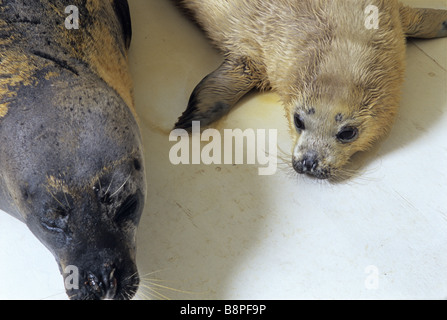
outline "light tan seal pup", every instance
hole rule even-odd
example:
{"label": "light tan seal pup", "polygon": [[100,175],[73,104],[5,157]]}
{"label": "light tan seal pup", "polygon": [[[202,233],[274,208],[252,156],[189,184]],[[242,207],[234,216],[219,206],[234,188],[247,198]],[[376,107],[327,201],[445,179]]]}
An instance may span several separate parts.
{"label": "light tan seal pup", "polygon": [[189,10],[211,39],[224,52],[225,60],[221,66],[201,81],[192,94],[187,109],[176,124],[177,128],[190,128],[192,120],[200,120],[202,125],[210,124],[229,111],[241,97],[254,88],[275,90],[282,100],[295,144],[292,161],[294,169],[299,173],[306,173],[321,179],[342,177],[344,167],[354,153],[366,150],[389,131],[398,109],[405,68],[405,37],[431,38],[447,36],[447,10],[416,9],[405,6],[395,0],[186,0],[181,3]]}
{"label": "light tan seal pup", "polygon": [[53,254],[64,277],[68,296],[72,299],[131,299],[138,289],[139,279],[136,263],[136,231],[145,202],[146,186],[141,138],[133,109],[132,87],[127,64],[127,54],[131,34],[129,9],[126,0],[0,0],[0,208],[24,222],[34,234]]}

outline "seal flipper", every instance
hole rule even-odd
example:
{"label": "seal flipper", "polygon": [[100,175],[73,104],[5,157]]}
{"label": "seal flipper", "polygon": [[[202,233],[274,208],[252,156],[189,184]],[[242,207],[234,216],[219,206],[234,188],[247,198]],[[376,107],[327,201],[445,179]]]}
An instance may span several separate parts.
{"label": "seal flipper", "polygon": [[447,10],[443,10],[420,8],[413,8],[402,5],[400,8],[401,19],[405,34],[407,37],[424,38],[430,38],[447,37]]}
{"label": "seal flipper", "polygon": [[130,45],[132,37],[132,31],[131,18],[129,6],[127,0],[114,0],[113,3],[114,9],[117,16],[120,22],[122,27],[125,44],[127,51],[130,47]]}
{"label": "seal flipper", "polygon": [[192,121],[200,121],[202,126],[206,126],[217,120],[230,111],[230,110],[243,96],[260,84],[260,80],[254,75],[259,74],[251,69],[249,61],[245,58],[234,60],[226,59],[219,68],[204,78],[196,87],[191,95],[187,108],[175,125],[175,128],[190,129],[192,125]]}

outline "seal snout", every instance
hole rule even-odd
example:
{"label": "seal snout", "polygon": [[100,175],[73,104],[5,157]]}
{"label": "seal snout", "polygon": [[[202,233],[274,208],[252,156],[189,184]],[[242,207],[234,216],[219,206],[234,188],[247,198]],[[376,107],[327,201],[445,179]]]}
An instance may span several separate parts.
{"label": "seal snout", "polygon": [[319,162],[315,153],[310,153],[312,154],[306,154],[306,155],[303,160],[302,163],[303,172],[314,172],[315,170],[318,166]]}
{"label": "seal snout", "polygon": [[302,174],[308,174],[313,176],[319,179],[327,179],[329,176],[329,170],[321,169],[319,158],[317,152],[307,152],[302,158],[298,159],[294,157],[292,163],[294,169],[297,173]]}
{"label": "seal snout", "polygon": [[306,173],[314,173],[317,168],[319,164],[319,162],[318,157],[316,152],[308,152],[300,159],[293,158],[293,166],[296,171],[301,174]]}
{"label": "seal snout", "polygon": [[[91,254],[75,258],[79,266],[77,268],[75,262],[71,262],[70,266],[74,267],[70,273],[64,273],[66,288],[69,298],[73,300],[131,300],[135,295],[139,287],[140,280],[137,268],[133,260],[129,257],[113,255],[108,259],[101,258],[105,251],[96,251],[96,254],[101,261],[92,258]],[[61,269],[67,269],[63,265]]]}
{"label": "seal snout", "polygon": [[134,295],[135,295],[139,285],[139,277],[136,271],[130,274],[128,274],[127,270],[118,268],[111,264],[105,264],[95,271],[87,271],[81,272],[81,277],[79,283],[79,290],[67,292],[70,298],[76,300],[123,300],[132,299]]}

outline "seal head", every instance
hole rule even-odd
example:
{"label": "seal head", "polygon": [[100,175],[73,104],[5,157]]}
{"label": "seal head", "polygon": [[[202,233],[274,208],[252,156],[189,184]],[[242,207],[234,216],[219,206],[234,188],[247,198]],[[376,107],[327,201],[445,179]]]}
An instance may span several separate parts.
{"label": "seal head", "polygon": [[100,79],[94,79],[94,85],[87,80],[85,69],[83,78],[70,82],[66,88],[57,87],[58,82],[43,81],[37,87],[23,88],[18,91],[18,96],[30,99],[33,103],[24,120],[22,112],[15,112],[20,106],[12,102],[9,113],[0,126],[0,136],[6,137],[0,147],[3,187],[7,189],[5,197],[9,212],[18,212],[19,218],[23,220],[37,237],[54,255],[63,274],[68,265],[78,267],[80,277],[79,290],[67,292],[71,298],[130,298],[138,287],[138,275],[135,262],[136,247],[135,240],[137,227],[143,208],[146,195],[142,148],[138,127],[130,111],[119,96]]}
{"label": "seal head", "polygon": [[134,112],[126,60],[130,34],[129,24],[123,21],[129,18],[127,1],[74,1],[82,18],[79,30],[65,30],[63,12],[66,5],[63,1],[11,1],[5,0],[0,9],[0,58],[2,65],[0,76],[0,105],[3,111],[0,115],[0,208],[22,220],[36,236],[53,254],[64,277],[68,296],[72,299],[131,299],[138,289],[139,279],[136,263],[136,231],[143,210],[146,194],[146,186],[141,136]]}

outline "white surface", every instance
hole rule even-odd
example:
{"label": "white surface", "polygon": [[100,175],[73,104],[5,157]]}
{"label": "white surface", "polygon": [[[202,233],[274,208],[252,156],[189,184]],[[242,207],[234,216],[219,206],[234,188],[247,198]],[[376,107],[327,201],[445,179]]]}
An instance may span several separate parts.
{"label": "white surface", "polygon": [[[190,166],[172,166],[167,155],[174,142],[169,142],[167,133],[186,106],[191,91],[200,80],[220,64],[222,58],[210,46],[201,32],[173,8],[169,0],[130,0],[134,29],[130,61],[135,84],[136,101],[145,143],[149,194],[138,237],[138,261],[140,272],[146,279],[139,293],[138,298],[206,299],[447,299],[447,40],[413,41],[408,45],[408,68],[400,115],[388,139],[368,153],[357,157],[357,163],[362,164],[362,174],[352,180],[337,184],[331,184],[295,175],[289,165],[286,156],[275,176],[258,176],[257,166],[250,165]],[[0,273],[2,277],[0,299],[65,299],[62,280],[53,257],[32,235],[24,225],[5,214],[0,214]],[[227,117],[214,126],[220,128],[278,128],[280,147],[287,155],[290,145],[282,108],[273,92],[249,96]],[[369,282],[375,274],[371,270],[378,272],[377,282]],[[434,5],[447,5],[445,1],[434,1]]]}

